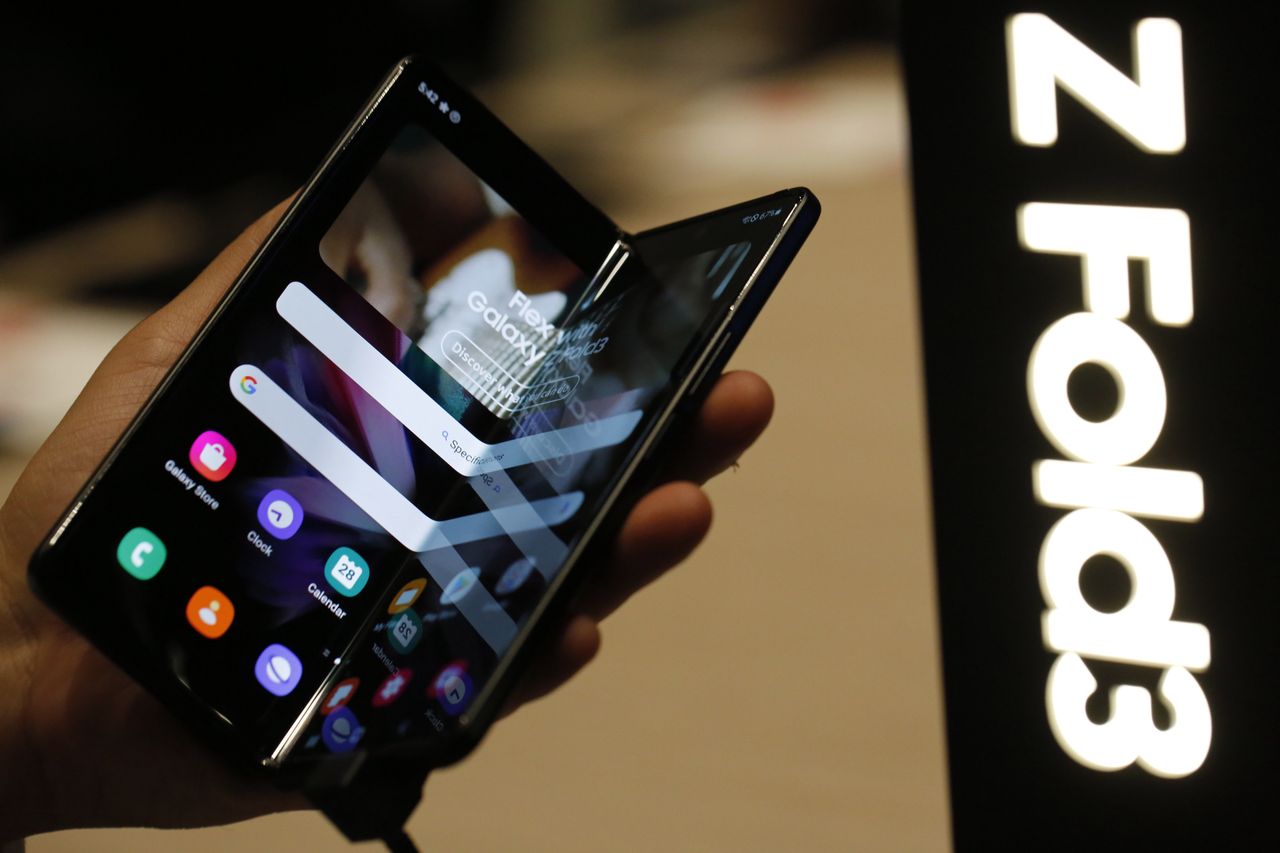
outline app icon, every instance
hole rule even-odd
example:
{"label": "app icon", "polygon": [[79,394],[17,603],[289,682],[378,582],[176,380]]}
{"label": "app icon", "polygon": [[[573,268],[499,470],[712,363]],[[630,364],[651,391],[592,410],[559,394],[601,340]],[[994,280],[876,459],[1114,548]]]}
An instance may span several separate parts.
{"label": "app icon", "polygon": [[469,702],[472,694],[472,682],[466,671],[466,661],[456,660],[442,668],[437,675],[428,691],[429,695],[439,701],[444,711],[453,717],[459,714]]}
{"label": "app icon", "polygon": [[479,570],[475,568],[467,568],[457,573],[445,587],[439,600],[440,604],[445,605],[454,604],[465,596],[474,587],[479,575]]}
{"label": "app icon", "polygon": [[413,673],[411,669],[401,668],[395,673],[388,676],[374,692],[371,703],[373,707],[383,707],[395,701],[405,690],[412,678]]}
{"label": "app icon", "polygon": [[211,430],[203,433],[195,440],[189,452],[189,460],[200,475],[213,482],[222,481],[230,474],[236,463],[236,452],[234,446],[220,433]]}
{"label": "app icon", "polygon": [[258,520],[267,533],[281,540],[288,540],[299,530],[304,517],[304,512],[299,502],[286,491],[275,489],[267,493],[259,504],[257,515]]}
{"label": "app icon", "polygon": [[411,652],[421,640],[422,628],[422,622],[414,610],[405,610],[388,623],[387,632],[388,640],[396,650],[403,654]]}
{"label": "app icon", "polygon": [[353,697],[360,683],[360,678],[348,678],[334,686],[320,708],[321,713],[327,715],[345,706]]}
{"label": "app icon", "polygon": [[522,557],[511,563],[501,576],[494,589],[497,595],[510,595],[520,588],[534,572],[536,564],[534,559]]}
{"label": "app icon", "polygon": [[150,580],[162,569],[167,556],[167,550],[163,542],[151,531],[142,527],[135,527],[126,533],[117,546],[117,559],[122,568],[139,580]]}
{"label": "app icon", "polygon": [[321,736],[326,747],[332,752],[339,753],[351,751],[356,747],[364,732],[351,708],[342,707],[327,716],[322,726]]}
{"label": "app icon", "polygon": [[299,683],[302,673],[302,665],[297,656],[288,648],[279,644],[271,644],[265,648],[258,658],[255,667],[255,674],[259,682],[268,692],[281,697],[290,693]]}
{"label": "app icon", "polygon": [[326,579],[335,590],[346,597],[354,596],[363,590],[368,580],[369,570],[367,562],[352,548],[340,547],[332,552],[326,563],[325,570]]}
{"label": "app icon", "polygon": [[204,586],[197,590],[188,602],[186,613],[188,621],[197,632],[210,639],[217,639],[227,632],[234,619],[235,608],[229,598],[217,588],[210,586]]}
{"label": "app icon", "polygon": [[251,395],[256,393],[258,381],[256,377],[251,374],[246,374],[241,377],[239,384],[242,391],[246,394]]}
{"label": "app icon", "polygon": [[388,608],[388,613],[394,615],[412,606],[427,585],[427,578],[420,578],[405,584],[392,601]]}

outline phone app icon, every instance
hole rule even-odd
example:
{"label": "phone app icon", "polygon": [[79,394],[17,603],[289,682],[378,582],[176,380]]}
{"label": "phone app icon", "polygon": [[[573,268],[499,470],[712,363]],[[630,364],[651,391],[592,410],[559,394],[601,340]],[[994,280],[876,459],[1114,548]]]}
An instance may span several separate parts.
{"label": "phone app icon", "polygon": [[258,507],[257,516],[259,522],[266,532],[278,539],[287,540],[297,532],[303,522],[304,514],[302,506],[293,496],[284,490],[275,489],[268,492],[263,498]]}
{"label": "phone app icon", "polygon": [[388,676],[374,692],[371,702],[373,707],[383,707],[392,703],[401,696],[412,679],[413,670],[402,668]]}
{"label": "phone app icon", "polygon": [[449,605],[454,604],[466,596],[475,585],[479,576],[479,569],[472,567],[458,572],[450,581],[443,590],[439,600],[440,605]]}
{"label": "phone app icon", "polygon": [[350,597],[360,593],[368,582],[369,568],[367,561],[353,549],[346,547],[340,547],[333,551],[326,562],[325,575],[331,586],[342,595]]}
{"label": "phone app icon", "polygon": [[416,612],[410,609],[402,612],[388,623],[387,630],[387,637],[392,646],[402,654],[407,654],[413,650],[421,640],[422,630],[422,623]]}
{"label": "phone app icon", "polygon": [[230,599],[214,586],[204,586],[197,590],[188,602],[186,613],[188,621],[197,632],[209,639],[216,639],[224,635],[234,620],[235,609]]}
{"label": "phone app icon", "polygon": [[151,531],[142,527],[135,527],[126,533],[118,545],[116,553],[119,565],[138,580],[150,580],[162,569],[167,556],[167,550],[162,540]]}
{"label": "phone app icon", "polygon": [[466,670],[467,666],[465,661],[455,660],[441,669],[427,692],[440,703],[444,711],[452,716],[456,716],[469,704],[473,690],[473,684]]}
{"label": "phone app icon", "polygon": [[357,746],[364,732],[355,714],[348,707],[342,707],[326,717],[321,729],[321,737],[325,745],[331,752],[338,753],[349,752]]}
{"label": "phone app icon", "polygon": [[237,453],[231,442],[218,432],[210,430],[200,434],[190,448],[189,459],[192,465],[201,476],[213,482],[220,482],[230,474],[236,463]]}
{"label": "phone app icon", "polygon": [[288,648],[279,644],[271,644],[264,649],[257,660],[255,667],[255,675],[258,681],[266,690],[274,695],[282,697],[289,694],[298,684],[302,675],[302,665],[298,657]]}
{"label": "phone app icon", "polygon": [[388,608],[388,613],[392,615],[400,613],[413,605],[427,585],[427,578],[419,578],[405,584],[393,599]]}
{"label": "phone app icon", "polygon": [[320,710],[322,714],[327,715],[343,707],[353,698],[360,683],[360,678],[348,678],[334,686],[322,704]]}

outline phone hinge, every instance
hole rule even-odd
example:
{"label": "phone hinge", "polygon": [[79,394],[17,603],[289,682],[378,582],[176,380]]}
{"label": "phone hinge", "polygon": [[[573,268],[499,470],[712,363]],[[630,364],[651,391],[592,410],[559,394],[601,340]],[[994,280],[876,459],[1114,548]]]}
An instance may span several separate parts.
{"label": "phone hinge", "polygon": [[576,313],[587,309],[602,297],[623,266],[633,253],[631,246],[621,236],[615,242],[585,289],[582,297],[572,313]]}

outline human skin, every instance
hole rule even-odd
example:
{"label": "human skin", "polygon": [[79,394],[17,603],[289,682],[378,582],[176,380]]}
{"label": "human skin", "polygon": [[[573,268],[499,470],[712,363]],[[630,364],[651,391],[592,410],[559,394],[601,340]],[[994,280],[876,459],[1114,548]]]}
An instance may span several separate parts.
{"label": "human skin", "polygon": [[[180,296],[132,330],[103,361],[70,410],[26,468],[0,512],[0,842],[52,830],[97,826],[191,827],[230,822],[270,812],[307,806],[300,796],[236,774],[190,736],[165,709],[34,597],[24,575],[30,556],[174,362],[285,209],[284,202],[243,232]],[[699,484],[733,464],[764,430],[773,410],[772,392],[760,376],[737,371],[720,378],[696,419],[678,458],[671,459],[661,485],[637,502],[621,530],[608,563],[598,566],[561,633],[537,658],[506,708],[508,713],[562,685],[594,656],[600,645],[599,621],[643,587],[688,556],[709,530],[712,508]]]}

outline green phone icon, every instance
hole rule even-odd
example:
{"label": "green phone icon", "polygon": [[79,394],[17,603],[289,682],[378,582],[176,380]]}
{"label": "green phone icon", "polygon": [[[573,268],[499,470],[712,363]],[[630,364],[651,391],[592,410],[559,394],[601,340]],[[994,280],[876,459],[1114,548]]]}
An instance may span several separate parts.
{"label": "green phone icon", "polygon": [[135,527],[122,538],[117,549],[117,559],[122,568],[139,580],[150,580],[161,570],[166,559],[167,550],[163,542],[151,531],[142,527]]}

